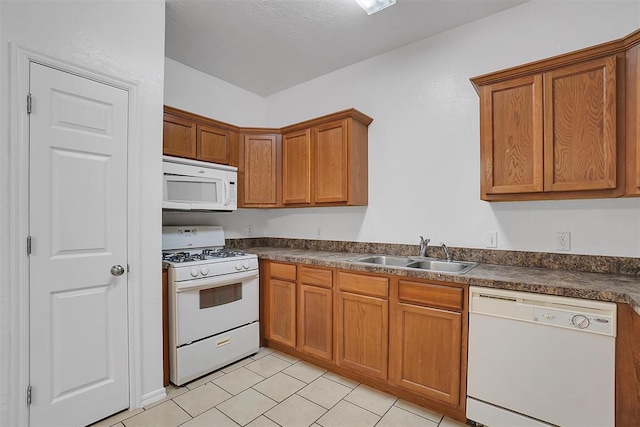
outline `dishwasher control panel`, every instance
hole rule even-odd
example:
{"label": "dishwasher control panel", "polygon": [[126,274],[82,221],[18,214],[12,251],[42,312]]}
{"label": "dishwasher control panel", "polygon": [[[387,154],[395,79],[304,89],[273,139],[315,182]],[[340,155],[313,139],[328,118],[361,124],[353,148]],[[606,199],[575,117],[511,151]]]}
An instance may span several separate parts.
{"label": "dishwasher control panel", "polygon": [[614,322],[610,316],[603,314],[594,314],[577,311],[569,311],[554,309],[546,307],[533,307],[533,321],[540,323],[563,327],[566,327],[601,333],[609,335],[613,333]]}
{"label": "dishwasher control panel", "polygon": [[616,319],[617,311],[616,304],[611,302],[597,301],[508,290],[483,288],[472,286],[470,289],[469,312],[483,315],[557,327],[596,334],[616,336]]}

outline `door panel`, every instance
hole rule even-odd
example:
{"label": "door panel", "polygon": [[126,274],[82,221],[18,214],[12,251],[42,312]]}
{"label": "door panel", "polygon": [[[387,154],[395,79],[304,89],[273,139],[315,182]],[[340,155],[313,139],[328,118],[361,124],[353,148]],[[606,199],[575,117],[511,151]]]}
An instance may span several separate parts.
{"label": "door panel", "polygon": [[129,407],[127,300],[127,275],[113,276],[110,270],[115,265],[127,266],[127,159],[128,93],[124,90],[34,63],[30,67],[30,89],[33,99],[33,109],[29,117],[30,137],[30,161],[29,226],[32,243],[30,262],[30,381],[32,388],[30,425],[85,425]]}

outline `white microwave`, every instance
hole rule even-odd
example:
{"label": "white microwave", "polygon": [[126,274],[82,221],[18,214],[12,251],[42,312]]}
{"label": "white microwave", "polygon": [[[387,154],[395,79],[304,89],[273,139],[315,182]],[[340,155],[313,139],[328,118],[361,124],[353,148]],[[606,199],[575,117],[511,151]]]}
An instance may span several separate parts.
{"label": "white microwave", "polygon": [[233,211],[237,209],[237,167],[167,156],[163,156],[163,210],[198,211]]}

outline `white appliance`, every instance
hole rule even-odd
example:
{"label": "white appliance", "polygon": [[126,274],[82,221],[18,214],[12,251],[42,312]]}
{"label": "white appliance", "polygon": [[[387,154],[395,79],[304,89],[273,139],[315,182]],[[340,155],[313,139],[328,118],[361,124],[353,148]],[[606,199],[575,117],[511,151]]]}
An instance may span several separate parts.
{"label": "white appliance", "polygon": [[502,290],[470,287],[467,393],[467,418],[490,427],[526,427],[555,425],[566,427],[606,427],[615,425],[615,361],[616,305],[612,303]]}
{"label": "white appliance", "polygon": [[224,233],[222,227],[212,226],[180,226],[176,227],[163,227],[162,239],[163,253],[163,265],[168,268],[169,333],[170,381],[177,385],[181,385],[231,363],[257,352],[259,348],[259,282],[258,261],[256,255],[224,249]]}
{"label": "white appliance", "polygon": [[163,156],[163,210],[215,211],[233,211],[237,209],[237,167],[167,156]]}

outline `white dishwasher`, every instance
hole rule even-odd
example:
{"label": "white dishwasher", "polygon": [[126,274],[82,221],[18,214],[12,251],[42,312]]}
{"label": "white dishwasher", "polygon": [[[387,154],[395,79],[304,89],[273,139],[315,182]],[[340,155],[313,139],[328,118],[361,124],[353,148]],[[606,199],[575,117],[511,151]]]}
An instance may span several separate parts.
{"label": "white dishwasher", "polygon": [[612,303],[504,290],[470,287],[467,395],[467,418],[490,427],[533,427],[555,425],[565,427],[607,427],[615,425],[615,361],[616,305]]}

